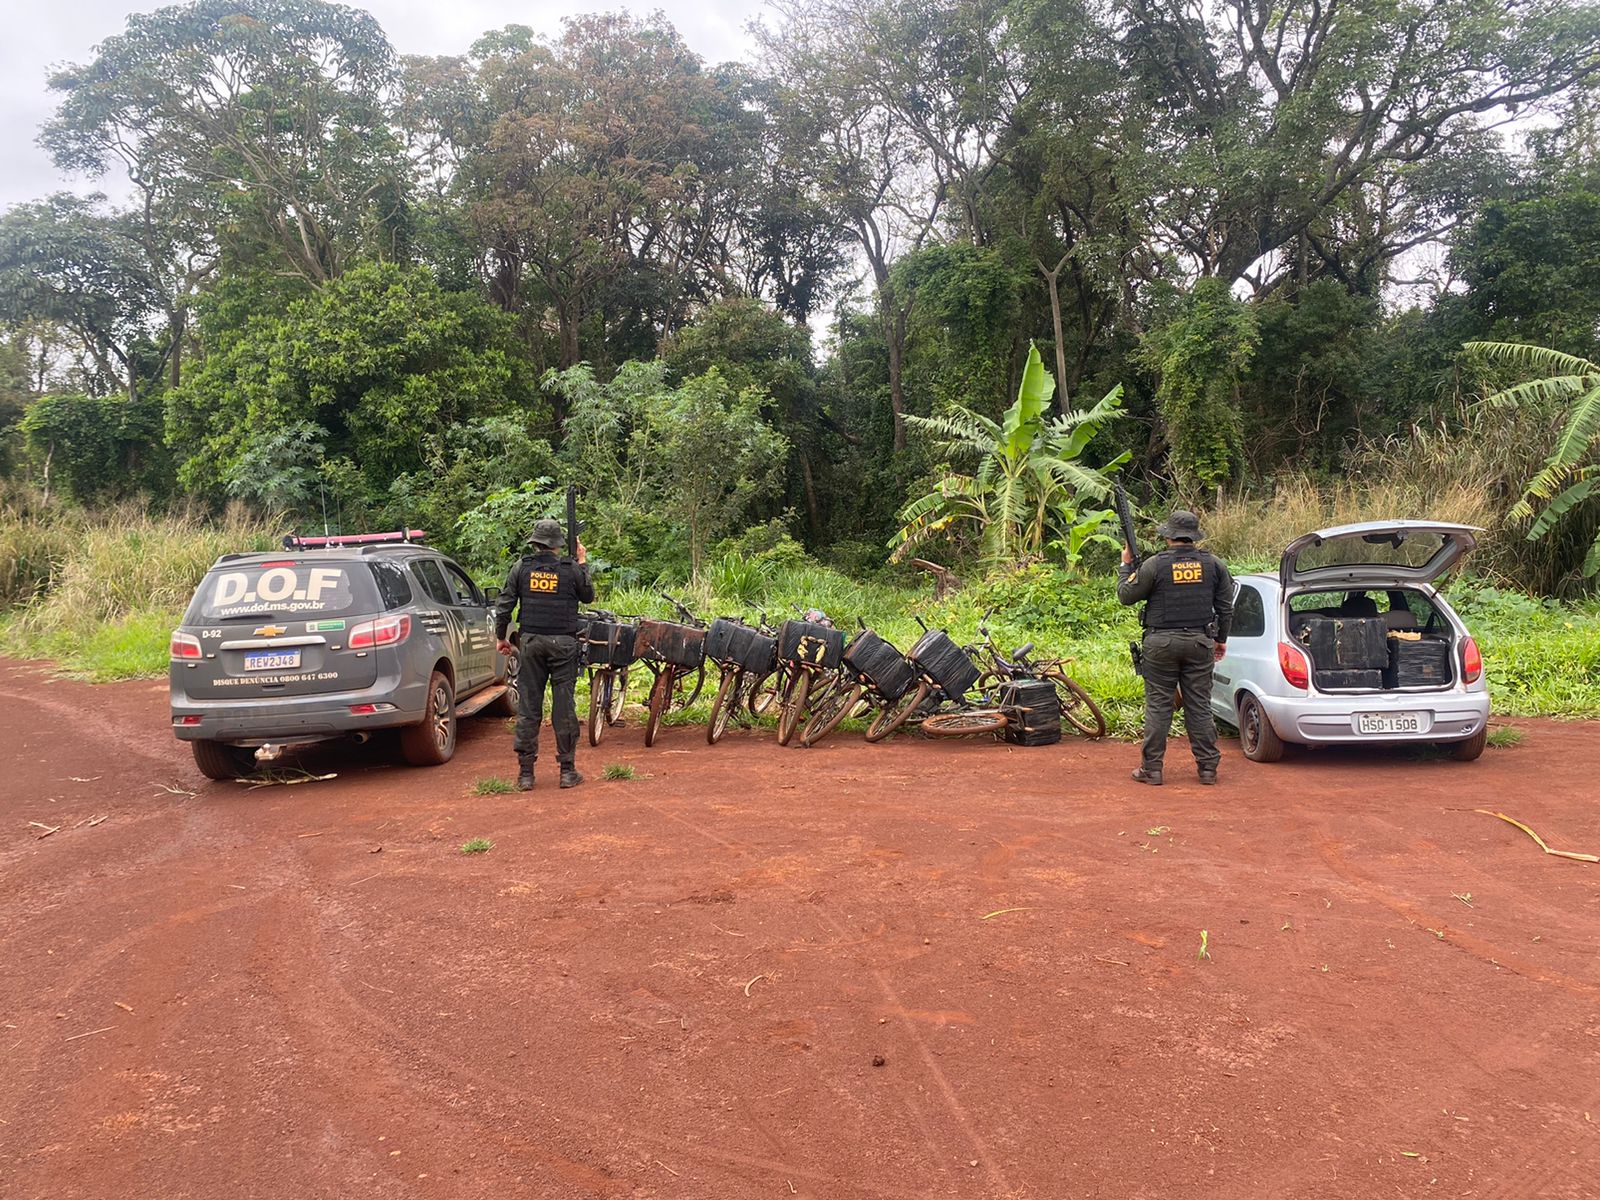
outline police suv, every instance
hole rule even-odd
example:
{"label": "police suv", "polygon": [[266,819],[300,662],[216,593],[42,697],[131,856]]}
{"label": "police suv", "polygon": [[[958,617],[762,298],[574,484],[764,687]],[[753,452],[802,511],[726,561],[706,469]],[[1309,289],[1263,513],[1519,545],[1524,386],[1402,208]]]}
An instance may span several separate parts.
{"label": "police suv", "polygon": [[285,749],[346,736],[364,740],[376,729],[398,729],[404,759],[418,766],[448,762],[455,750],[457,718],[481,711],[510,716],[516,713],[516,671],[495,648],[492,602],[451,559],[421,543],[421,530],[384,534],[286,539],[283,553],[223,555],[207,572],[171,640],[171,720],[177,738],[189,742],[197,765],[211,779],[232,779],[280,756]]}

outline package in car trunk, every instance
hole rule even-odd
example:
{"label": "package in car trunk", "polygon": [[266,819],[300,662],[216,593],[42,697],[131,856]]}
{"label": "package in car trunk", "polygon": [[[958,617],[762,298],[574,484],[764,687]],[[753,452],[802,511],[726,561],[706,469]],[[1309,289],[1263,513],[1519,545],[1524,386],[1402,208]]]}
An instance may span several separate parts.
{"label": "package in car trunk", "polygon": [[1320,670],[1347,669],[1383,669],[1389,665],[1389,643],[1387,626],[1383,618],[1347,618],[1328,616],[1314,616],[1306,621],[1303,639],[1312,656],[1314,666]]}
{"label": "package in car trunk", "polygon": [[941,630],[927,630],[918,640],[906,657],[934,680],[947,697],[955,699],[964,695],[977,682],[979,671],[968,655]]}
{"label": "package in car trunk", "polygon": [[1318,689],[1377,689],[1382,686],[1383,672],[1375,669],[1331,669],[1316,671],[1314,678]]}
{"label": "package in car trunk", "polygon": [[678,623],[643,618],[638,624],[634,645],[635,658],[691,668],[699,667],[705,659],[706,630]]}
{"label": "package in car trunk", "polygon": [[592,618],[583,620],[580,626],[579,637],[583,652],[582,661],[593,666],[625,667],[634,661],[636,629],[633,625]]}
{"label": "package in car trunk", "polygon": [[763,634],[758,630],[735,620],[719,618],[713,621],[706,634],[706,657],[730,669],[739,669],[760,674],[768,673],[774,668],[776,660],[776,639]]}
{"label": "package in car trunk", "polygon": [[778,638],[778,656],[788,663],[828,669],[836,668],[840,662],[844,646],[844,631],[819,623],[800,620],[789,620],[783,625]]}
{"label": "package in car trunk", "polygon": [[869,629],[862,629],[843,651],[843,660],[870,681],[875,690],[888,700],[898,700],[914,685],[917,674],[901,653],[890,643]]}
{"label": "package in car trunk", "polygon": [[1004,683],[999,689],[998,702],[1008,719],[1003,737],[1010,743],[1031,746],[1055,744],[1061,740],[1061,713],[1059,699],[1054,684],[1045,680],[1023,680]]}
{"label": "package in car trunk", "polygon": [[1393,656],[1389,671],[1391,687],[1443,686],[1451,681],[1450,642],[1440,639],[1424,638],[1416,641],[1395,639],[1391,643]]}

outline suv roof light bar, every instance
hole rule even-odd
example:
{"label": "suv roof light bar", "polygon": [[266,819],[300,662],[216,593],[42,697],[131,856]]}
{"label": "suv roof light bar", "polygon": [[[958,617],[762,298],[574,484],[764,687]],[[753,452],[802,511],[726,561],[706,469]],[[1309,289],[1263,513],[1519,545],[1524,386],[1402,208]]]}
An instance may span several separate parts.
{"label": "suv roof light bar", "polygon": [[391,543],[420,543],[426,538],[425,531],[417,529],[406,529],[390,532],[361,534],[318,536],[305,537],[292,534],[284,536],[283,547],[289,549],[327,548],[358,545],[371,545]]}

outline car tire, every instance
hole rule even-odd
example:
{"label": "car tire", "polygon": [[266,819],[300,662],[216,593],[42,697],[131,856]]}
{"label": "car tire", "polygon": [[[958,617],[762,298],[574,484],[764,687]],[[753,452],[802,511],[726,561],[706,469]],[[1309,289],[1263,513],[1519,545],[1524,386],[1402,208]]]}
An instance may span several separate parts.
{"label": "car tire", "polygon": [[1241,747],[1247,759],[1256,762],[1268,763],[1280,761],[1285,753],[1286,744],[1272,727],[1270,720],[1257,698],[1248,692],[1241,692],[1238,703],[1239,711],[1238,725]]}
{"label": "car tire", "polygon": [[1444,744],[1452,757],[1458,761],[1469,762],[1480,758],[1486,746],[1489,729],[1487,721],[1484,725],[1474,736],[1464,740]]}
{"label": "car tire", "polygon": [[448,762],[453,755],[456,746],[457,726],[453,689],[448,677],[436,670],[429,679],[424,720],[403,730],[400,739],[401,754],[407,763],[416,766],[436,766]]}
{"label": "car tire", "polygon": [[519,661],[517,656],[511,656],[508,660],[504,692],[487,706],[485,711],[489,716],[516,718],[519,714]]}
{"label": "car tire", "polygon": [[209,740],[198,740],[190,743],[195,763],[203,775],[212,780],[225,781],[239,778],[252,772],[254,768],[254,754],[249,750]]}

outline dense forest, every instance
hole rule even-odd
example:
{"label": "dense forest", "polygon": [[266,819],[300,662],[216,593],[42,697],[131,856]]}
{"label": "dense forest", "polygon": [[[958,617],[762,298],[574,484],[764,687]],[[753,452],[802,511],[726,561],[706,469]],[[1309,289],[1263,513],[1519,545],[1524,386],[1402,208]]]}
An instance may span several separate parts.
{"label": "dense forest", "polygon": [[[1119,470],[1148,505],[1185,501],[1234,523],[1262,521],[1292,489],[1376,489],[1404,479],[1421,507],[1454,488],[1510,530],[1495,565],[1522,585],[1549,593],[1579,587],[1600,516],[1593,450],[1600,418],[1600,7],[1547,0],[851,0],[779,0],[754,32],[750,62],[707,64],[663,21],[613,13],[573,19],[549,39],[517,25],[486,33],[464,57],[398,56],[369,14],[316,0],[196,0],[137,17],[49,80],[58,108],[39,136],[66,178],[101,181],[107,196],[59,192],[0,214],[0,466],[16,488],[83,505],[246,506],[309,529],[420,526],[476,563],[490,565],[569,480],[579,483],[598,552],[640,581],[792,543],[857,575],[875,572],[909,543],[950,561],[1075,562],[1100,547],[1108,472]],[[1542,385],[1519,384],[1538,363],[1463,351],[1470,341],[1526,343],[1560,352]],[[1536,531],[1523,490],[1556,453]]]}

